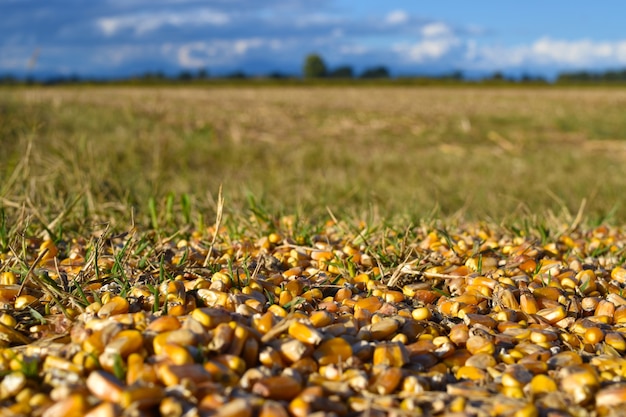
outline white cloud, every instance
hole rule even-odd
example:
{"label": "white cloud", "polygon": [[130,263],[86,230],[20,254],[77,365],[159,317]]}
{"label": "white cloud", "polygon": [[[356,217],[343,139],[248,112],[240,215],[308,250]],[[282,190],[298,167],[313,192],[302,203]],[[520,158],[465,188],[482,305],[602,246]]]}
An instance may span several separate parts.
{"label": "white cloud", "polygon": [[472,68],[490,70],[508,68],[523,65],[528,58],[529,54],[528,52],[530,48],[527,46],[519,46],[507,47],[500,45],[482,45],[474,44],[472,52],[469,56],[466,52],[466,63]]}
{"label": "white cloud", "polygon": [[400,45],[395,47],[396,52],[403,54],[408,60],[419,63],[427,61],[437,60],[445,55],[454,47],[458,44],[458,40],[453,38],[449,39],[444,38],[442,39],[427,39],[411,45]]}
{"label": "white cloud", "polygon": [[178,64],[185,68],[198,68],[204,66],[206,63],[206,56],[211,55],[210,51],[204,43],[199,42],[189,44],[180,46],[177,51],[177,58]]}
{"label": "white cloud", "polygon": [[467,41],[466,58],[469,64],[477,68],[512,68],[522,66],[540,66],[544,65],[564,67],[584,67],[592,69],[601,66],[626,64],[626,40],[612,42],[587,40],[559,40],[543,37],[527,45],[504,46],[500,45],[487,45],[477,46],[475,42]]}
{"label": "white cloud", "polygon": [[247,38],[248,39],[226,40],[217,40],[209,42],[194,42],[178,46],[168,45],[165,52],[168,53],[175,52],[177,64],[185,68],[198,68],[206,66],[234,64],[241,58],[244,58],[255,49],[260,50],[266,49],[276,51],[281,49],[287,46],[286,42],[277,39]]}
{"label": "white cloud", "polygon": [[29,57],[28,56],[20,55],[18,51],[15,51],[15,53],[9,53],[5,50],[3,50],[1,55],[0,62],[0,69],[13,71],[18,70],[23,70],[27,69]]}
{"label": "white cloud", "polygon": [[453,35],[451,28],[445,24],[441,22],[435,22],[426,25],[422,27],[421,32],[424,37],[432,38],[433,37],[449,37]]}
{"label": "white cloud", "polygon": [[131,29],[137,34],[142,34],[154,31],[166,25],[178,26],[191,25],[223,25],[228,24],[231,20],[228,14],[207,9],[201,9],[199,10],[191,10],[179,13],[171,12],[144,13],[102,18],[95,21],[98,27],[106,36],[111,36],[124,29]]}
{"label": "white cloud", "polygon": [[341,23],[341,19],[336,16],[329,15],[325,14],[316,13],[299,17],[294,21],[296,27],[305,28],[317,26],[333,25]]}
{"label": "white cloud", "polygon": [[257,48],[264,45],[267,42],[260,38],[253,38],[251,39],[244,39],[236,40],[233,45],[233,49],[236,54],[241,55],[245,55],[250,49]]}
{"label": "white cloud", "polygon": [[471,61],[475,59],[477,55],[477,44],[475,40],[471,39],[466,42],[466,47],[465,54],[464,58],[469,61]]}
{"label": "white cloud", "polygon": [[409,16],[405,11],[401,10],[394,10],[396,11],[392,11],[386,16],[385,21],[387,24],[394,25],[402,24],[407,22],[409,18]]}
{"label": "white cloud", "polygon": [[594,42],[589,40],[571,41],[553,40],[549,38],[541,38],[532,45],[530,52],[534,58],[541,61],[554,62],[573,65],[587,65],[591,64],[596,60],[601,60],[614,59],[618,61],[623,61],[626,57],[622,52],[626,46],[626,41],[620,42]]}
{"label": "white cloud", "polygon": [[98,54],[94,54],[92,61],[93,62],[102,67],[113,67],[131,60],[153,55],[153,53],[158,52],[157,48],[144,45],[140,46],[134,45],[117,45],[115,46],[107,46],[98,49]]}
{"label": "white cloud", "polygon": [[339,50],[340,54],[347,55],[363,55],[368,53],[370,49],[363,45],[343,45],[338,48],[340,49]]}
{"label": "white cloud", "polygon": [[450,27],[441,22],[434,22],[426,25],[421,28],[422,40],[411,44],[403,43],[395,45],[393,49],[402,56],[405,60],[417,63],[422,63],[428,61],[434,61],[440,59],[446,55],[454,48],[462,43]]}
{"label": "white cloud", "polygon": [[336,38],[340,38],[344,36],[344,32],[343,30],[339,28],[336,28],[331,31],[331,37]]}

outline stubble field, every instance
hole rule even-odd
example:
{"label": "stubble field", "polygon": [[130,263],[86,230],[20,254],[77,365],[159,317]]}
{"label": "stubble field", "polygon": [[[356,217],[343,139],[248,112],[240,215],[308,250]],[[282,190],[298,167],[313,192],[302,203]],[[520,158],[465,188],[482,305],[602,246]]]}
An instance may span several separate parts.
{"label": "stubble field", "polygon": [[0,415],[135,415],[304,416],[316,412],[326,415],[560,415],[615,415],[626,400],[626,297],[626,249],[624,191],[626,184],[626,90],[605,88],[507,87],[277,87],[262,86],[129,87],[74,87],[0,89]]}

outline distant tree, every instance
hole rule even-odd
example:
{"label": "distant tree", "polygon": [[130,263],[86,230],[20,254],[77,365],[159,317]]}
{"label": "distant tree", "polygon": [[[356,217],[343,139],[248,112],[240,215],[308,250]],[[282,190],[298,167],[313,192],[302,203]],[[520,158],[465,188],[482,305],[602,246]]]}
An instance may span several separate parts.
{"label": "distant tree", "polygon": [[383,66],[377,66],[375,67],[369,68],[364,71],[361,75],[361,78],[389,78],[390,74],[387,68]]}
{"label": "distant tree", "polygon": [[225,76],[225,78],[232,79],[246,79],[247,77],[247,76],[244,72],[240,70],[237,70]]}
{"label": "distant tree", "polygon": [[462,81],[464,78],[463,72],[460,70],[455,70],[452,72],[447,76],[444,78],[452,79],[450,80]]}
{"label": "distant tree", "polygon": [[522,74],[520,78],[520,82],[525,83],[545,83],[546,81],[544,78],[538,75],[532,75],[525,72],[525,73]]}
{"label": "distant tree", "polygon": [[178,76],[178,80],[183,81],[189,81],[193,79],[194,78],[192,73],[191,72],[187,70],[184,70],[180,72]]}
{"label": "distant tree", "polygon": [[305,59],[303,66],[303,74],[305,78],[319,78],[327,76],[327,68],[325,63],[321,57],[317,54],[309,54]]}
{"label": "distant tree", "polygon": [[336,68],[329,73],[328,76],[334,78],[341,78],[346,79],[353,78],[354,74],[352,67],[345,65]]}
{"label": "distant tree", "polygon": [[615,70],[609,70],[603,73],[601,77],[601,78],[606,81],[613,82],[620,81],[624,81],[626,78],[626,70],[619,71]]}
{"label": "distant tree", "polygon": [[19,81],[14,75],[10,74],[6,74],[2,76],[0,76],[0,84],[18,84]]}
{"label": "distant tree", "polygon": [[164,73],[160,71],[150,72],[152,71],[148,71],[143,74],[137,77],[138,79],[145,80],[153,81],[158,80],[162,80],[166,78]]}
{"label": "distant tree", "polygon": [[502,81],[505,79],[504,74],[500,71],[496,71],[491,75],[490,79],[496,81]]}
{"label": "distant tree", "polygon": [[279,71],[271,71],[267,76],[267,78],[274,79],[285,79],[290,77],[286,74]]}
{"label": "distant tree", "polygon": [[206,68],[203,68],[199,69],[196,75],[196,78],[199,79],[205,79],[209,78],[209,73],[207,69]]}
{"label": "distant tree", "polygon": [[593,74],[589,72],[585,71],[579,71],[575,72],[564,72],[559,74],[557,78],[557,82],[585,82],[594,81],[598,79],[597,74]]}

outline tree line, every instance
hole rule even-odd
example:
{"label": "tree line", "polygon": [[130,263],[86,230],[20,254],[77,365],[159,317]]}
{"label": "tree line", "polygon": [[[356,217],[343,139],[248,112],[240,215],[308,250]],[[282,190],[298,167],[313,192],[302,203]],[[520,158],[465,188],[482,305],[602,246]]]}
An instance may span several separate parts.
{"label": "tree line", "polygon": [[577,83],[598,82],[602,83],[619,82],[626,82],[626,69],[621,70],[609,70],[602,72],[578,71],[560,73],[557,79],[557,82],[568,83],[579,82]]}
{"label": "tree line", "polygon": [[[120,78],[99,79],[82,77],[78,75],[60,76],[53,76],[42,80],[29,76],[21,78],[9,74],[0,76],[0,84],[10,85],[37,84],[47,85],[81,83],[112,83],[116,82],[146,84],[179,83],[212,80],[221,81],[250,79],[281,80],[297,80],[301,79],[310,80],[383,80],[393,78],[388,68],[384,65],[378,65],[366,68],[358,73],[349,65],[341,65],[334,68],[329,67],[319,54],[313,53],[306,56],[303,62],[301,70],[301,76],[275,71],[263,76],[252,76],[240,70],[218,76],[212,75],[206,67],[195,71],[183,70],[174,75],[169,75],[161,71],[149,71],[135,76]],[[602,72],[581,71],[565,72],[559,73],[553,83],[558,84],[570,84],[626,82],[626,69],[621,70],[609,70]],[[507,77],[502,71],[496,71],[478,80],[473,80],[491,84],[512,83],[548,84],[547,80],[543,77],[526,74],[516,77]],[[408,82],[426,83],[451,82],[469,82],[459,70],[434,76],[405,76],[396,79]]]}
{"label": "tree line", "polygon": [[[337,78],[350,79],[355,78],[355,74],[351,66],[346,65],[340,66],[331,70],[327,66],[321,56],[317,54],[310,54],[305,58],[302,70],[302,74],[304,78]],[[384,66],[380,65],[365,69],[360,75],[360,78],[390,78],[390,71]]]}

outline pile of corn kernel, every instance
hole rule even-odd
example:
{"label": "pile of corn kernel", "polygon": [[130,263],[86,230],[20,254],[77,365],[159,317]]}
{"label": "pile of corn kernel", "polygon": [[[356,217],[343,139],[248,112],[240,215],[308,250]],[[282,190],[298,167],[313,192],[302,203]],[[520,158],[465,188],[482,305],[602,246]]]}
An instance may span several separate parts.
{"label": "pile of corn kernel", "polygon": [[230,239],[212,228],[183,237],[140,239],[137,231],[115,236],[102,236],[91,244],[78,238],[68,242],[31,239],[24,246],[25,260],[15,252],[3,254],[0,272],[0,416],[218,416],[222,417],[339,416],[612,416],[626,405],[626,267],[626,236],[618,228],[565,229],[549,237],[475,223],[447,229],[421,226],[406,232],[356,230],[329,221],[319,232],[303,241],[285,230],[251,238]]}

